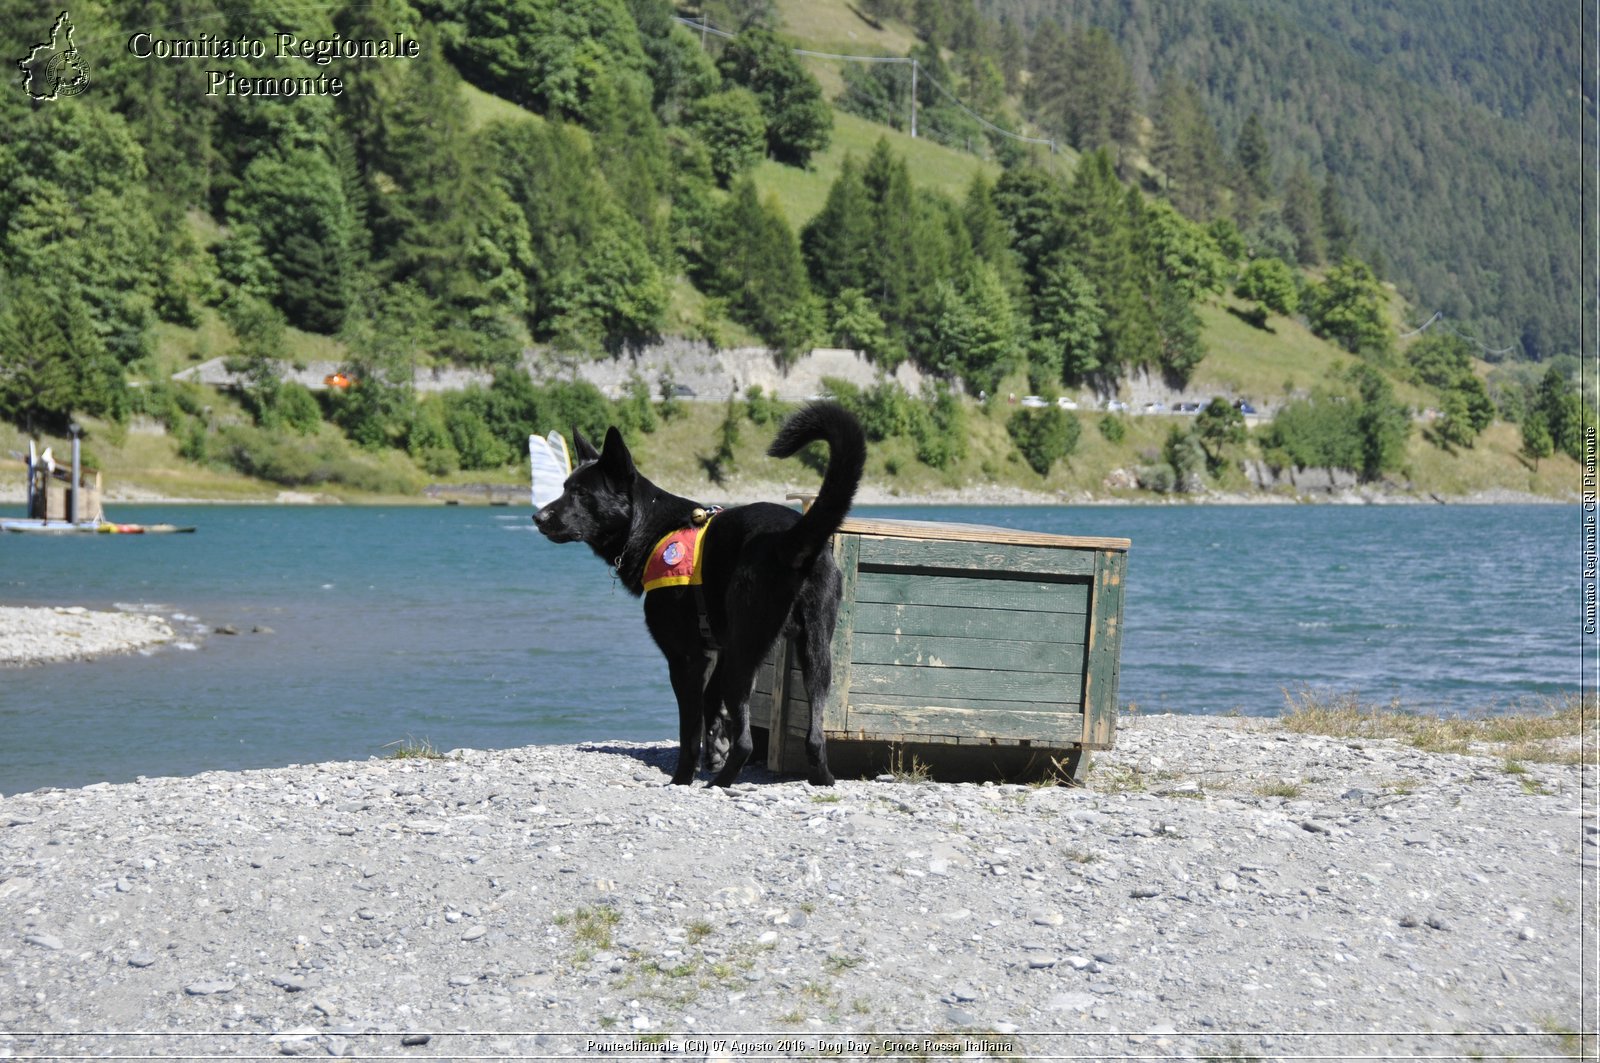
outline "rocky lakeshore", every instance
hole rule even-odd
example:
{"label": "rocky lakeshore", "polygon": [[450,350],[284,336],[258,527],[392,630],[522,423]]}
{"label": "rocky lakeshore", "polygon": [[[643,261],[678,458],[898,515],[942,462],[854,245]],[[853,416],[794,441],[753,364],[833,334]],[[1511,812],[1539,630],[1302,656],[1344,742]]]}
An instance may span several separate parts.
{"label": "rocky lakeshore", "polygon": [[665,744],[592,744],[312,765],[27,793],[0,802],[0,1056],[277,1056],[795,1058],[1481,1058],[1591,1054],[1594,1027],[1596,826],[1591,807],[1595,769],[1426,752],[1390,741],[1300,736],[1265,720],[1135,715],[1121,720],[1115,751],[1098,754],[1087,788],[945,784],[891,775],[820,790],[752,768],[732,791],[665,786],[675,751]]}
{"label": "rocky lakeshore", "polygon": [[36,664],[140,651],[177,640],[178,636],[167,618],[140,612],[90,610],[80,606],[48,607],[22,607],[0,606],[0,667]]}

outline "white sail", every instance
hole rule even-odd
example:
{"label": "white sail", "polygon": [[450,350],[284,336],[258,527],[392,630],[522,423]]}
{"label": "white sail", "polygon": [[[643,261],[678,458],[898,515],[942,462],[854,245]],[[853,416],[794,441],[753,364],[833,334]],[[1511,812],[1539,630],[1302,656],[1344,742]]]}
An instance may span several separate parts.
{"label": "white sail", "polygon": [[570,461],[565,443],[559,433],[553,432],[546,439],[535,435],[529,437],[532,505],[540,509],[561,496],[565,479],[570,473]]}

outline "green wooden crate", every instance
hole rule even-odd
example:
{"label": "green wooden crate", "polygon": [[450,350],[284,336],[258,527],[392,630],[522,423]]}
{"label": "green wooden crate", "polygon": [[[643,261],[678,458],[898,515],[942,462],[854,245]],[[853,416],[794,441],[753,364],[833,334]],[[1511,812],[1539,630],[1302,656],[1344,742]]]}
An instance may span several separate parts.
{"label": "green wooden crate", "polygon": [[[1083,777],[1086,750],[1110,748],[1114,740],[1124,578],[1129,540],[1022,532],[986,526],[849,518],[834,539],[833,550],[843,575],[843,598],[833,644],[834,677],[823,716],[831,764],[841,771],[869,771],[918,761],[943,777],[1018,777],[1055,771]],[[777,772],[804,773],[809,704],[791,646],[781,639],[758,675],[751,703],[752,726],[766,733],[768,767]]]}

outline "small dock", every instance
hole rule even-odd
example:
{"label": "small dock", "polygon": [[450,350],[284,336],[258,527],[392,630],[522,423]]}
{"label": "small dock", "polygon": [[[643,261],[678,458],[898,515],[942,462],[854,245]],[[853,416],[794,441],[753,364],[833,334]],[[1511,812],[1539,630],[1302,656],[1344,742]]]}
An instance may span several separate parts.
{"label": "small dock", "polygon": [[16,455],[24,464],[26,480],[26,517],[0,519],[0,531],[54,535],[81,533],[141,534],[159,532],[194,532],[194,528],[166,524],[146,525],[112,522],[104,515],[102,473],[84,468],[80,443],[81,429],[75,424],[71,426],[72,448],[70,465],[62,465],[55,460],[52,447],[46,446],[41,453],[35,441],[30,440],[28,455]]}

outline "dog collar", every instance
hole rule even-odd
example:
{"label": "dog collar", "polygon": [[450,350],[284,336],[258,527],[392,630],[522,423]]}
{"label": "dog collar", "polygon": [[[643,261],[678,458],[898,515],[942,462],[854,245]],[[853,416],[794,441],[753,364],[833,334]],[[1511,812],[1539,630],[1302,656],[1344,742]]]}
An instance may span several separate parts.
{"label": "dog collar", "polygon": [[713,509],[707,512],[703,522],[698,525],[675,530],[662,537],[652,549],[646,563],[643,575],[643,591],[647,592],[664,587],[701,585],[702,579],[700,559],[704,533],[717,511]]}

